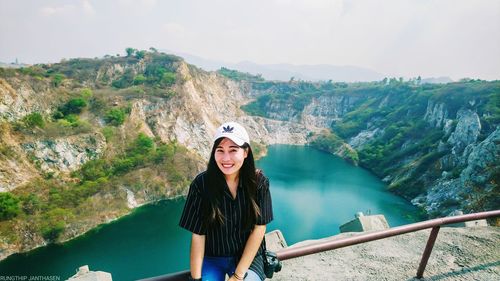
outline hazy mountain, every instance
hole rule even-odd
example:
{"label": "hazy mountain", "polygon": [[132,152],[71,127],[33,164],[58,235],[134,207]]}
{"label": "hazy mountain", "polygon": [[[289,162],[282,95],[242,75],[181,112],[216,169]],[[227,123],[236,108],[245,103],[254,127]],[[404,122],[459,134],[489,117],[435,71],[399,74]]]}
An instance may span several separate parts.
{"label": "hazy mountain", "polygon": [[289,81],[293,76],[295,80],[317,81],[318,80],[332,80],[336,82],[342,81],[346,82],[367,81],[377,81],[381,80],[386,76],[370,69],[354,66],[339,66],[323,64],[317,65],[303,65],[281,64],[272,64],[264,65],[258,64],[248,61],[244,61],[237,63],[230,63],[207,59],[189,54],[185,53],[167,51],[167,53],[174,53],[184,58],[189,63],[210,71],[219,69],[223,67],[253,74],[261,74],[265,79],[274,80]]}
{"label": "hazy mountain", "polygon": [[449,83],[454,81],[449,77],[443,76],[439,77],[426,78],[422,79],[422,83],[435,84],[444,84]]}
{"label": "hazy mountain", "polygon": [[182,57],[188,63],[196,66],[208,71],[214,71],[219,69],[222,67],[227,67],[233,64],[220,61],[213,60],[207,59],[197,56],[185,53],[165,50],[160,50],[162,51],[169,54],[174,54]]}
{"label": "hazy mountain", "polygon": [[295,80],[299,79],[308,81],[323,80],[332,80],[336,82],[342,81],[345,82],[372,81],[380,81],[385,77],[384,75],[369,69],[355,66],[339,66],[323,64],[317,65],[303,65],[281,64],[261,65],[246,61],[235,64],[234,67],[238,70],[253,73],[260,73],[265,78],[271,80],[281,80],[288,81],[293,76]]}

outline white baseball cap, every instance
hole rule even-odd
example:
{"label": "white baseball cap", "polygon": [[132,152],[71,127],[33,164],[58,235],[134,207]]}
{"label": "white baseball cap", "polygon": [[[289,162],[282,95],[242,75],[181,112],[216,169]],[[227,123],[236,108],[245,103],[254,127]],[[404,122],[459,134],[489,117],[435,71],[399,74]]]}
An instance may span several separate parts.
{"label": "white baseball cap", "polygon": [[214,143],[217,139],[224,137],[231,139],[231,140],[239,146],[241,146],[245,143],[251,144],[250,143],[250,141],[249,136],[247,132],[244,127],[239,124],[235,122],[227,122],[223,124],[217,129],[214,139]]}

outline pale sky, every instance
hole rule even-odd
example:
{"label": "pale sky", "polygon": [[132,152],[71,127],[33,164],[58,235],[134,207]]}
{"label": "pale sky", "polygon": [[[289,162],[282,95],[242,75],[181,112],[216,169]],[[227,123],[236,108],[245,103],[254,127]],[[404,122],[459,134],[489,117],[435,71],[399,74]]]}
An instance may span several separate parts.
{"label": "pale sky", "polygon": [[57,62],[64,58],[87,57],[101,57],[107,54],[123,54],[126,47],[145,49],[151,47],[196,55],[204,58],[232,63],[250,61],[261,64],[272,64],[276,63],[350,65],[368,68],[391,77],[429,77],[448,76],[455,80],[466,77],[493,80],[500,80],[500,0],[336,0],[93,0],[0,0],[0,61],[9,63],[18,60],[25,63]]}

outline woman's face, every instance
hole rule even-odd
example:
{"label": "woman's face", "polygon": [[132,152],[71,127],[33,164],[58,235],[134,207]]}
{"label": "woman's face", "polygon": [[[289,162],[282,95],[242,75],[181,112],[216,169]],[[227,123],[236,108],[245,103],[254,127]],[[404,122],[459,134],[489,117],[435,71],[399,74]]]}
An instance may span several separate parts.
{"label": "woman's face", "polygon": [[243,164],[245,159],[248,155],[248,151],[242,148],[237,145],[231,140],[225,137],[219,144],[216,148],[214,157],[217,164],[219,168],[226,177],[238,175],[239,171]]}

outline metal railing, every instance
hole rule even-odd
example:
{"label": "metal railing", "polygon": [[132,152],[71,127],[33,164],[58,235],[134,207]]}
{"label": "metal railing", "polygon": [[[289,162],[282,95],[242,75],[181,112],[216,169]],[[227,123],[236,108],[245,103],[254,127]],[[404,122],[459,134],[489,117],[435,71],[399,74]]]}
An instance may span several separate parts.
{"label": "metal railing", "polygon": [[[432,229],[430,234],[423,254],[418,268],[416,277],[421,280],[441,226],[444,225],[496,217],[500,216],[500,210],[496,210],[477,213],[448,217],[434,219],[416,223],[401,226],[379,231],[361,234],[350,237],[342,238],[330,241],[319,242],[308,245],[293,247],[282,249],[276,252],[279,259],[283,261],[289,259],[341,248],[399,235],[431,228]],[[186,281],[190,273],[188,270],[175,273],[169,274],[146,279],[142,279],[142,281]]]}

